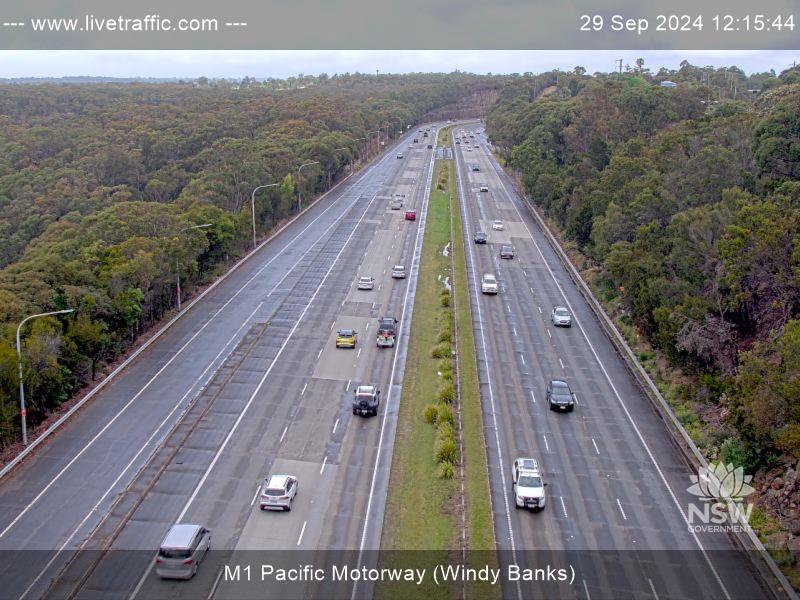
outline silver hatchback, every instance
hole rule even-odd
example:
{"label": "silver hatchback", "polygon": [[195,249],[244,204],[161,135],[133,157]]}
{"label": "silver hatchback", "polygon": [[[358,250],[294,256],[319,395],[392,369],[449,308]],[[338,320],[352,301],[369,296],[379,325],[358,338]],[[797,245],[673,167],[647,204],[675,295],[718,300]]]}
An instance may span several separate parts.
{"label": "silver hatchback", "polygon": [[559,306],[552,309],[551,316],[552,325],[556,326],[571,327],[571,315],[567,308]]}
{"label": "silver hatchback", "polygon": [[196,573],[199,565],[210,547],[211,532],[203,526],[195,524],[175,524],[170,529],[161,544],[156,559],[156,572],[159,577],[171,579],[191,579]]}

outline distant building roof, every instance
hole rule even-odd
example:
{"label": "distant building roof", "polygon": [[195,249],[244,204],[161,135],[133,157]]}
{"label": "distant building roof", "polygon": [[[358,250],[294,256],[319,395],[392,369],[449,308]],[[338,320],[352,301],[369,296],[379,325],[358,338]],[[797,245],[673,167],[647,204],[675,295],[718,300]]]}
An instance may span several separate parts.
{"label": "distant building roof", "polygon": [[677,83],[667,80],[663,80],[665,81],[660,82],[660,86],[663,87],[668,87],[672,88],[673,87],[677,87]]}

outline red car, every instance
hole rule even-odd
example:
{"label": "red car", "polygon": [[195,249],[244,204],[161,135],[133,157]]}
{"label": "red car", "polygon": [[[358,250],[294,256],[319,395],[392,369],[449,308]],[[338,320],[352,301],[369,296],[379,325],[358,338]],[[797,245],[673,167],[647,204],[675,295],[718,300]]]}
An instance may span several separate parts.
{"label": "red car", "polygon": [[414,221],[416,220],[416,211],[414,210],[409,210],[405,212],[405,220]]}

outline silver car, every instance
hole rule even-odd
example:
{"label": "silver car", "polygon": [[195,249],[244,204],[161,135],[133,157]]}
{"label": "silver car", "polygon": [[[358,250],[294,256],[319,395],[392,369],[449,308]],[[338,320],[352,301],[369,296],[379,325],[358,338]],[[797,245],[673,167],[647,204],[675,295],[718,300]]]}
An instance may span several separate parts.
{"label": "silver car", "polygon": [[211,532],[201,525],[193,524],[175,524],[170,529],[160,545],[156,560],[156,573],[159,577],[169,579],[191,579],[196,573],[199,565],[210,547]]}
{"label": "silver car", "polygon": [[556,326],[571,327],[571,315],[569,311],[564,307],[558,306],[552,309],[551,316],[552,325]]}
{"label": "silver car", "polygon": [[298,487],[297,477],[289,475],[273,475],[264,479],[260,495],[260,506],[261,510],[276,509],[287,511],[291,510],[293,500],[297,493]]}
{"label": "silver car", "polygon": [[359,278],[357,286],[358,290],[370,290],[374,289],[374,278],[367,276],[363,276]]}
{"label": "silver car", "polygon": [[405,266],[401,265],[395,265],[392,270],[391,277],[397,279],[403,279],[406,277],[406,273]]}

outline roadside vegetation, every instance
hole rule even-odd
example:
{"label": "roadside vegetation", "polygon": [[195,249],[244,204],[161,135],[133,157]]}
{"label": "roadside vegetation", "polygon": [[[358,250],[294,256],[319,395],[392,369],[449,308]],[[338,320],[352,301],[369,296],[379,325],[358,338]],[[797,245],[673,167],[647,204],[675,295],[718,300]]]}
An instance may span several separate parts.
{"label": "roadside vegetation", "polygon": [[[800,559],[800,229],[800,68],[747,76],[738,68],[710,69],[683,63],[679,70],[652,74],[639,62],[625,74],[587,76],[579,66],[572,72],[523,77],[506,86],[487,120],[487,131],[500,156],[516,171],[527,194],[560,235],[573,260],[652,375],[684,426],[709,460],[735,464],[754,476],[758,500],[752,524],[798,587],[797,569]],[[669,79],[676,87],[658,85]]]}
{"label": "roadside vegetation", "polygon": [[[469,563],[496,565],[495,549],[483,432],[464,258],[460,229],[453,162],[440,160],[435,164],[407,358],[382,540],[382,549],[407,551],[384,554],[386,563],[415,564],[431,568],[438,563],[446,564],[461,563],[464,543],[470,549]],[[378,598],[449,598],[461,592],[461,586],[438,587],[431,581],[422,586],[378,586]],[[467,597],[486,598],[499,597],[499,592],[484,584],[470,584],[467,588]],[[456,363],[454,350],[458,351],[458,369]]]}
{"label": "roadside vegetation", "polygon": [[[23,328],[24,366],[29,425],[35,427],[126,352],[176,305],[176,276],[187,296],[217,276],[252,247],[250,198],[255,186],[277,183],[255,195],[256,227],[261,239],[298,211],[298,192],[305,204],[380,150],[381,144],[407,126],[481,88],[496,86],[492,79],[456,73],[451,75],[366,76],[350,75],[259,82],[249,78],[241,82],[199,80],[171,84],[9,85],[0,87],[0,352],[0,451],[19,440],[18,384],[14,335],[20,319],[35,313],[74,307],[75,313],[66,318],[37,319]],[[207,228],[185,229],[207,223]]]}

